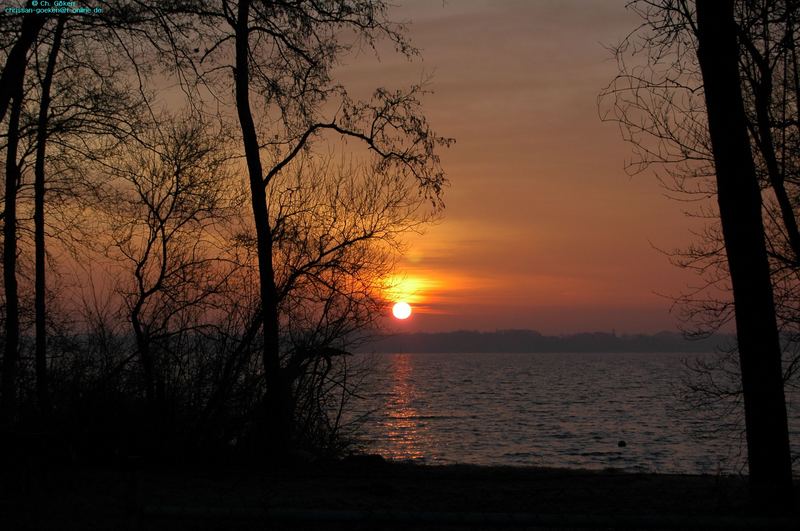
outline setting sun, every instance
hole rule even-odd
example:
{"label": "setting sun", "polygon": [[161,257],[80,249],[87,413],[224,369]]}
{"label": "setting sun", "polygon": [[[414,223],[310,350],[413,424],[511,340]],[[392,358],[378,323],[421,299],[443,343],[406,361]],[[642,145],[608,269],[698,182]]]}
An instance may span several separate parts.
{"label": "setting sun", "polygon": [[392,312],[395,318],[402,320],[406,319],[411,316],[412,311],[411,307],[408,303],[404,302],[398,302],[392,307]]}

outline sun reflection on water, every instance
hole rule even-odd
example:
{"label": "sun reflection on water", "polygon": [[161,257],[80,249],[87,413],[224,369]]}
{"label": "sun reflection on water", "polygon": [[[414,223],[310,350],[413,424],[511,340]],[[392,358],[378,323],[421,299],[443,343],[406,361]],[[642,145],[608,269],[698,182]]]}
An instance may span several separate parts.
{"label": "sun reflection on water", "polygon": [[420,415],[416,407],[417,391],[413,377],[414,369],[411,357],[406,355],[396,355],[390,367],[391,374],[389,380],[391,387],[387,392],[384,408],[388,413],[383,422],[385,447],[381,449],[381,454],[390,459],[407,460],[419,460],[429,456],[430,435],[425,424],[420,421]]}

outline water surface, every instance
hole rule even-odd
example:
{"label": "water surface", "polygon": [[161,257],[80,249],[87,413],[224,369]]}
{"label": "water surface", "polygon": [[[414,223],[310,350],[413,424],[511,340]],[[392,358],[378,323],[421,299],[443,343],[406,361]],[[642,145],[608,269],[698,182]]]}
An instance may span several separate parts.
{"label": "water surface", "polygon": [[[716,430],[719,411],[688,410],[678,397],[685,374],[683,360],[694,355],[641,353],[522,353],[436,354],[365,354],[373,369],[361,392],[365,399],[354,404],[356,415],[367,415],[362,431],[368,450],[392,459],[417,461],[432,464],[467,463],[493,465],[525,465],[686,473],[736,472],[741,465],[741,434],[727,430]],[[791,422],[795,441],[800,435],[800,422],[795,414]]]}

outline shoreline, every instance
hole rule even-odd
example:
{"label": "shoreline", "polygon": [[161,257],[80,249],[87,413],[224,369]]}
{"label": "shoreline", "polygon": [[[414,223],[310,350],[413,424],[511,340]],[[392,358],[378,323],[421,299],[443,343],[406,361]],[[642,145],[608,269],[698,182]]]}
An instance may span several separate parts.
{"label": "shoreline", "polygon": [[32,476],[16,501],[4,494],[0,507],[20,529],[114,529],[128,526],[137,529],[248,529],[259,523],[270,523],[262,529],[336,529],[389,529],[596,528],[654,529],[659,528],[800,528],[800,513],[766,514],[753,508],[748,500],[745,476],[638,473],[551,468],[463,465],[432,466],[384,461],[376,456],[363,456],[336,461],[307,463],[268,472],[246,465],[219,466],[135,464],[130,467],[63,467],[42,476]]}

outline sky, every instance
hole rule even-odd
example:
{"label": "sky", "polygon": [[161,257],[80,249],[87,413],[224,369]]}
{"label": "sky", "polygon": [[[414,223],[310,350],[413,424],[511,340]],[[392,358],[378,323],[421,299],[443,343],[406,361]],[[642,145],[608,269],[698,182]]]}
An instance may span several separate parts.
{"label": "sky", "polygon": [[349,59],[336,74],[355,93],[379,86],[406,86],[430,74],[433,93],[423,99],[427,117],[438,134],[456,139],[455,145],[442,153],[442,163],[451,185],[445,190],[445,218],[421,236],[409,238],[407,251],[397,267],[407,293],[393,297],[408,299],[414,311],[406,321],[387,320],[397,332],[528,328],[555,335],[583,331],[652,332],[677,329],[669,295],[676,295],[697,280],[692,273],[675,268],[659,249],[670,250],[690,244],[693,221],[683,214],[685,206],[668,198],[652,171],[630,177],[624,167],[632,157],[630,146],[623,141],[616,125],[600,121],[596,97],[618,71],[607,46],[617,43],[639,24],[636,15],[625,9],[626,0],[404,0],[392,10],[392,19],[409,21],[409,37],[423,57],[413,62],[382,52],[378,62],[370,52]]}

